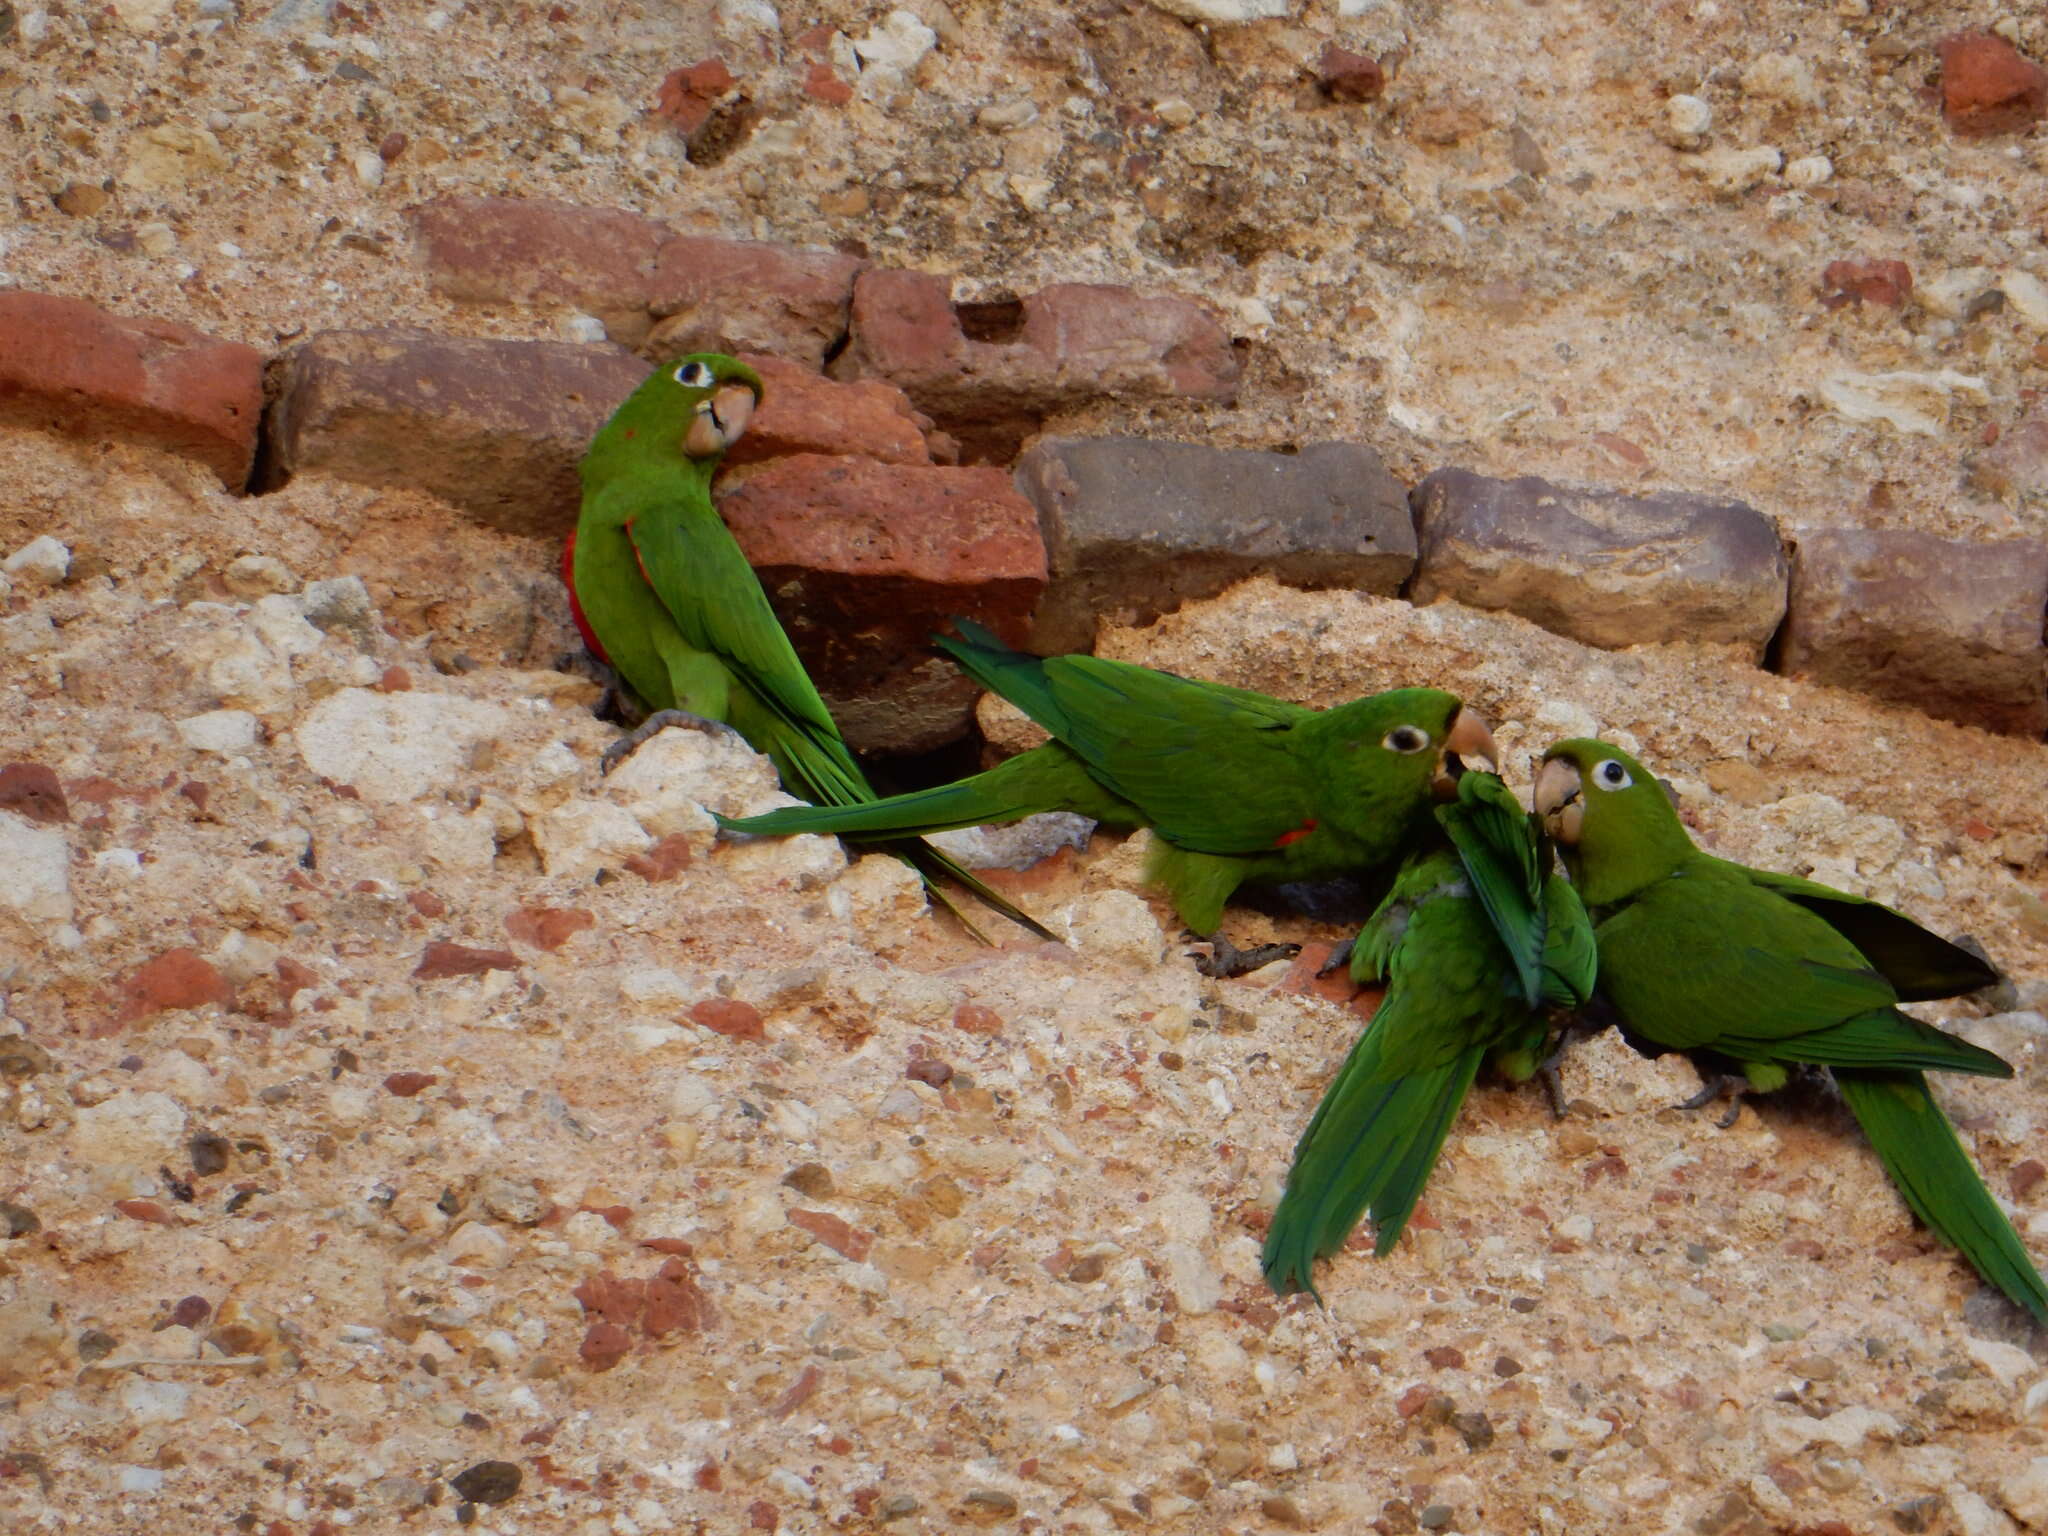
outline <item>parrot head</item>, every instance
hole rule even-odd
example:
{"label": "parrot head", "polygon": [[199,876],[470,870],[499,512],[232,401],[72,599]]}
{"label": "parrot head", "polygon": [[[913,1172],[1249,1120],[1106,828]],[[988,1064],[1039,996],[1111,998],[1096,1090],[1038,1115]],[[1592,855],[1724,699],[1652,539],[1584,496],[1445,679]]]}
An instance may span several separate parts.
{"label": "parrot head", "polygon": [[1669,874],[1694,848],[1663,783],[1633,757],[1608,743],[1582,738],[1558,742],[1546,752],[1535,779],[1533,803],[1547,833],[1555,840],[1585,903],[1596,906],[1616,901]]}
{"label": "parrot head", "polygon": [[1455,800],[1458,780],[1469,761],[1483,762],[1489,772],[1497,767],[1497,749],[1486,723],[1452,693],[1430,688],[1405,688],[1381,693],[1327,713],[1332,725],[1341,724],[1340,745],[1351,755],[1359,784],[1371,784],[1383,792],[1388,803],[1411,804],[1420,799]]}
{"label": "parrot head", "polygon": [[763,383],[754,369],[724,354],[690,354],[662,364],[617,409],[593,444],[593,453],[606,446],[631,444],[643,451],[663,454],[677,452],[691,460],[714,463],[739,438],[763,395]]}

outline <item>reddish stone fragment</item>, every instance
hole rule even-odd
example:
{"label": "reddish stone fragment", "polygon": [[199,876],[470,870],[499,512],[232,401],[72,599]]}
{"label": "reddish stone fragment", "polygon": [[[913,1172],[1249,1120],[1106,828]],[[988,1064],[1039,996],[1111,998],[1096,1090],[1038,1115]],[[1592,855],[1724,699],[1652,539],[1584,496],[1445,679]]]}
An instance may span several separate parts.
{"label": "reddish stone fragment", "polygon": [[322,475],[361,484],[397,486],[429,492],[501,531],[559,537],[574,522],[581,495],[576,466],[597,429],[646,376],[646,365],[618,348],[553,342],[440,337],[401,330],[323,332],[292,351],[284,366],[279,397],[271,411],[272,485],[299,474]]}
{"label": "reddish stone fragment", "polygon": [[853,100],[853,87],[840,79],[827,63],[813,61],[809,66],[803,85],[804,94],[829,105],[842,106]]}
{"label": "reddish stone fragment", "polygon": [[1441,1346],[1425,1350],[1425,1359],[1433,1369],[1458,1369],[1464,1367],[1465,1361],[1462,1351],[1452,1346]]}
{"label": "reddish stone fragment", "polygon": [[445,941],[435,941],[428,944],[412,975],[416,979],[434,979],[482,974],[488,970],[515,970],[518,963],[516,956],[508,950],[484,950]]}
{"label": "reddish stone fragment", "polygon": [[670,233],[667,226],[627,210],[504,197],[447,196],[408,210],[419,254],[436,291],[462,302],[568,305],[601,319],[611,339],[633,346],[645,338],[653,322],[649,309],[657,252]]}
{"label": "reddish stone fragment", "polygon": [[661,320],[647,350],[663,359],[693,350],[772,354],[817,369],[846,333],[855,279],[863,263],[839,252],[695,235],[676,235],[663,244],[657,256],[649,306]]}
{"label": "reddish stone fragment", "polygon": [[173,1326],[193,1328],[204,1322],[211,1314],[212,1306],[203,1296],[188,1295],[177,1302],[171,1311],[170,1321]]}
{"label": "reddish stone fragment", "polygon": [[1335,101],[1362,102],[1377,99],[1385,88],[1385,74],[1379,60],[1371,56],[1347,50],[1332,42],[1325,45],[1317,65],[1318,84],[1321,90]]}
{"label": "reddish stone fragment", "polygon": [[145,1198],[132,1198],[115,1201],[115,1209],[123,1215],[136,1220],[156,1224],[169,1224],[173,1219],[171,1213],[157,1200]]}
{"label": "reddish stone fragment", "polygon": [[646,1281],[623,1278],[601,1270],[576,1286],[571,1293],[589,1314],[622,1327],[636,1324],[640,1321],[646,1302]]}
{"label": "reddish stone fragment", "polygon": [[445,915],[447,908],[445,901],[433,892],[423,890],[408,893],[406,900],[416,913],[427,918],[437,918]]}
{"label": "reddish stone fragment", "polygon": [[686,1257],[691,1256],[694,1251],[693,1245],[686,1239],[671,1237],[655,1237],[642,1240],[640,1246],[665,1254]]}
{"label": "reddish stone fragment", "polygon": [[905,1073],[906,1078],[924,1083],[935,1088],[942,1087],[953,1078],[953,1068],[946,1062],[931,1058],[920,1058],[909,1063]]}
{"label": "reddish stone fragment", "polygon": [[550,952],[557,950],[573,936],[594,926],[596,916],[586,909],[558,909],[534,907],[517,909],[505,918],[504,925],[508,933],[516,940]]}
{"label": "reddish stone fragment", "polygon": [[693,1005],[687,1013],[693,1022],[722,1035],[765,1042],[765,1032],[759,1012],[751,1005],[739,1000],[727,998],[711,998]]}
{"label": "reddish stone fragment", "polygon": [[1869,303],[1885,307],[1897,307],[1911,294],[1913,287],[1911,272],[1906,263],[1895,259],[1869,260],[1842,259],[1831,262],[1822,270],[1822,304],[1831,309],[1853,304]]}
{"label": "reddish stone fragment", "polygon": [[54,771],[42,763],[18,761],[0,767],[0,809],[10,810],[35,822],[50,824],[69,822],[69,808],[61,783]]}
{"label": "reddish stone fragment", "polygon": [[770,1409],[771,1417],[778,1419],[784,1419],[810,1399],[823,1379],[822,1372],[814,1365],[806,1364],[795,1380],[776,1400]]}
{"label": "reddish stone fragment", "polygon": [[654,883],[666,882],[692,863],[693,855],[687,834],[671,833],[658,840],[647,852],[630,855],[624,861],[624,869]]}
{"label": "reddish stone fragment", "polygon": [[762,465],[720,501],[720,511],[758,573],[809,672],[855,748],[899,752],[928,750],[965,734],[978,688],[955,669],[934,662],[927,637],[955,614],[973,618],[1013,641],[1021,641],[1027,619],[1046,582],[1046,557],[1037,514],[1000,470],[875,463],[865,459],[799,454]]}
{"label": "reddish stone fragment", "polygon": [[686,136],[695,133],[705,125],[719,99],[736,84],[736,79],[721,59],[714,57],[673,71],[660,83],[653,115],[670,123]]}
{"label": "reddish stone fragment", "polygon": [[127,1024],[164,1010],[202,1007],[212,1002],[226,1006],[233,1002],[233,989],[212,965],[190,948],[173,948],[140,965],[117,985],[117,1023]]}
{"label": "reddish stone fragment", "polygon": [[787,1215],[790,1223],[806,1230],[827,1246],[854,1262],[864,1262],[873,1242],[873,1233],[852,1227],[837,1215],[793,1207]]}
{"label": "reddish stone fragment", "polygon": [[160,448],[207,464],[231,491],[244,488],[252,465],[263,402],[265,357],[254,349],[167,321],[116,316],[80,300],[30,292],[0,292],[0,422],[56,431],[90,440],[114,440]]}
{"label": "reddish stone fragment", "polygon": [[1988,32],[1969,30],[1947,37],[1939,43],[1944,116],[1952,131],[1965,137],[2024,132],[2048,113],[2048,73],[2022,55],[2003,39]]}
{"label": "reddish stone fragment", "polygon": [[699,1333],[715,1322],[715,1313],[711,1303],[696,1283],[696,1271],[687,1259],[678,1257],[666,1260],[656,1275],[645,1282],[646,1299],[642,1325],[649,1337],[661,1337],[672,1332]]}
{"label": "reddish stone fragment", "polygon": [[952,1021],[955,1028],[972,1034],[993,1035],[1000,1033],[1003,1023],[1001,1016],[983,1004],[963,1003],[956,1010]]}
{"label": "reddish stone fragment", "polygon": [[281,956],[274,967],[278,981],[282,1005],[288,1011],[293,998],[298,992],[318,985],[318,977],[309,967],[287,956]]}
{"label": "reddish stone fragment", "polygon": [[610,1370],[632,1350],[632,1336],[623,1328],[613,1323],[601,1321],[590,1325],[579,1347],[579,1356],[587,1367],[596,1373]]}
{"label": "reddish stone fragment", "polygon": [[759,371],[766,391],[743,436],[726,458],[733,464],[751,463],[791,454],[855,455],[890,463],[925,465],[932,461],[916,412],[901,390],[877,380],[838,382],[797,364],[763,354],[747,354],[740,359]]}
{"label": "reddish stone fragment", "polygon": [[403,1098],[413,1097],[439,1082],[438,1075],[414,1071],[402,1071],[389,1074],[384,1080],[384,1088],[392,1095]]}
{"label": "reddish stone fragment", "polygon": [[377,686],[379,691],[390,693],[410,690],[412,685],[410,675],[403,667],[392,666],[385,669],[381,675]]}
{"label": "reddish stone fragment", "polygon": [[749,1504],[747,1512],[749,1529],[772,1532],[778,1530],[779,1516],[776,1506],[769,1501],[757,1499]]}
{"label": "reddish stone fragment", "polygon": [[2014,1201],[2024,1199],[2048,1174],[2048,1168],[2041,1160],[2029,1158],[2014,1166],[2008,1173],[2008,1186]]}
{"label": "reddish stone fragment", "polygon": [[198,816],[204,819],[207,815],[210,796],[210,787],[202,781],[193,780],[182,784],[177,791],[178,795],[193,805]]}
{"label": "reddish stone fragment", "polygon": [[1397,1400],[1396,1407],[1398,1415],[1403,1419],[1412,1418],[1425,1407],[1435,1395],[1434,1389],[1424,1384],[1418,1384],[1405,1390]]}

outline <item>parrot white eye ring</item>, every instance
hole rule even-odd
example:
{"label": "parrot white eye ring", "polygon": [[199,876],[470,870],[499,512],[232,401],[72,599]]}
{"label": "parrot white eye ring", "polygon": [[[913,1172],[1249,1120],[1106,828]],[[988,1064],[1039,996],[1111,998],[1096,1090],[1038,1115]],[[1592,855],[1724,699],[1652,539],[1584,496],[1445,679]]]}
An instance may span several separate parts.
{"label": "parrot white eye ring", "polygon": [[1622,763],[1614,759],[1606,759],[1595,765],[1593,776],[1597,785],[1604,790],[1614,791],[1626,789],[1632,786],[1632,777]]}
{"label": "parrot white eye ring", "polygon": [[703,362],[692,361],[681,364],[674,372],[673,379],[680,385],[691,388],[708,388],[716,382],[711,368]]}
{"label": "parrot white eye ring", "polygon": [[1430,738],[1426,732],[1412,725],[1402,725],[1393,729],[1383,738],[1382,745],[1386,750],[1405,755],[1413,754],[1424,750],[1430,743]]}

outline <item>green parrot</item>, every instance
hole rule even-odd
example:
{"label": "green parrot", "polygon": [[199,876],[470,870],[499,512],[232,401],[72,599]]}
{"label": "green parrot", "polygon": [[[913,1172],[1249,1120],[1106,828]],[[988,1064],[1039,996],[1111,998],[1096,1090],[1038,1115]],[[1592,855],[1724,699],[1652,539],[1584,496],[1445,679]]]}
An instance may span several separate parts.
{"label": "green parrot", "polygon": [[1211,934],[1240,883],[1322,880],[1388,865],[1428,828],[1432,794],[1451,794],[1465,756],[1493,761],[1494,745],[1484,723],[1449,693],[1430,689],[1395,689],[1322,712],[1243,690],[1084,654],[1041,659],[1010,650],[977,625],[956,621],[963,637],[935,639],[975,679],[1021,708],[1055,739],[961,781],[860,806],[789,808],[723,823],[727,830],[753,834],[822,832],[856,835],[923,833],[1009,821],[1045,811],[1072,811],[1116,827],[1150,826],[1157,835],[1145,879],[1170,891],[1181,920],[1197,934]]}
{"label": "green parrot", "polygon": [[1549,844],[1500,778],[1469,772],[1460,779],[1458,800],[1435,811],[1446,837],[1407,859],[1391,890],[1350,950],[1351,975],[1361,983],[1385,979],[1386,996],[1343,1063],[1297,1144],[1287,1184],[1268,1231],[1261,1264],[1275,1292],[1314,1291],[1313,1262],[1338,1251],[1363,1214],[1375,1222],[1375,1254],[1383,1257],[1396,1243],[1436,1161],[1447,1132],[1483,1063],[1513,1082],[1524,1082],[1542,1067],[1551,1033],[1548,1008],[1576,1008],[1590,996],[1595,975],[1592,927],[1571,885],[1553,870]]}
{"label": "green parrot", "polygon": [[2048,1287],[1980,1178],[1922,1076],[1933,1069],[2009,1078],[2012,1070],[2001,1058],[1898,1011],[1897,1002],[1956,995],[1997,980],[1989,964],[1885,907],[1806,880],[1751,869],[1697,850],[1661,785],[1637,760],[1609,744],[1578,738],[1551,747],[1538,774],[1535,802],[1596,925],[1600,987],[1632,1034],[1654,1047],[1698,1053],[1711,1065],[1730,1064],[1759,1092],[1781,1087],[1796,1064],[1825,1066],[1911,1210],[1964,1255],[1987,1281],[2048,1324]]}
{"label": "green parrot", "polygon": [[[653,714],[606,754],[607,768],[666,724],[730,728],[771,759],[788,791],[826,805],[859,804],[876,798],[775,615],[750,565],[712,505],[710,484],[726,449],[740,437],[764,390],[758,374],[734,358],[696,353],[661,366],[622,403],[595,437],[581,464],[583,495],[580,518],[562,558],[574,618],[590,648]],[[941,874],[965,886],[995,909],[1049,940],[1050,932],[936,849],[913,842],[896,849],[919,869],[939,901],[952,907],[932,880]]]}

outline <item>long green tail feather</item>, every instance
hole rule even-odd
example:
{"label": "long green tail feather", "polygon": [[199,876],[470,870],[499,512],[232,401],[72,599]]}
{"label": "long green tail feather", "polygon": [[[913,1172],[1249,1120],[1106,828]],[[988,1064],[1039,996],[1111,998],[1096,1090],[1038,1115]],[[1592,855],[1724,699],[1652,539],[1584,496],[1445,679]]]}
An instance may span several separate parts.
{"label": "long green tail feather", "polygon": [[2048,1326],[2048,1287],[2015,1230],[1994,1201],[1919,1072],[1835,1070],[1842,1094],[1905,1200],[1922,1221],[1960,1251],[1986,1280]]}
{"label": "long green tail feather", "polygon": [[1995,1054],[1894,1009],[1884,1008],[1858,1015],[1831,1026],[1787,1038],[1752,1043],[1733,1033],[1716,1042],[1714,1048],[1739,1058],[1816,1064],[1832,1067],[1862,1067],[1953,1072],[2004,1079],[2014,1075],[2011,1065]]}
{"label": "long green tail feather", "polygon": [[1382,1256],[1396,1243],[1434,1166],[1447,1132],[1472,1084],[1486,1051],[1476,1046],[1442,1067],[1392,1080],[1378,1078],[1380,1022],[1358,1039],[1297,1145],[1286,1188],[1267,1235],[1261,1263],[1269,1285],[1280,1294],[1302,1289],[1317,1294],[1311,1278],[1314,1261],[1338,1251],[1362,1216],[1370,1214],[1377,1226],[1375,1253]]}

